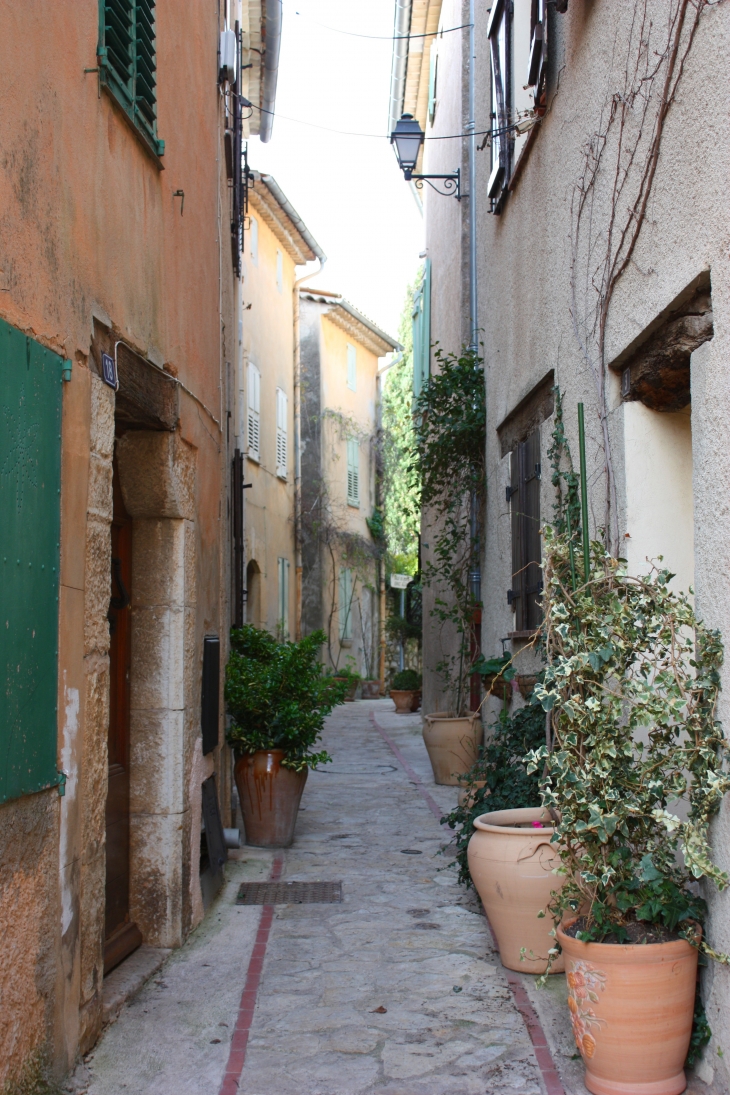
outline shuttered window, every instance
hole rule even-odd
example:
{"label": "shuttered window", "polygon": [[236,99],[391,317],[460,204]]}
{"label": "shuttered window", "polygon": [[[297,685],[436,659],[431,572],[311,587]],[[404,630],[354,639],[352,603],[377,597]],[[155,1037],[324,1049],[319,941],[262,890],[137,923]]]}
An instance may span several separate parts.
{"label": "shuttered window", "polygon": [[509,180],[509,159],[510,137],[505,131],[509,121],[510,95],[509,15],[510,5],[509,0],[494,0],[487,28],[491,58],[491,126],[493,133],[491,144],[491,170],[488,185],[488,195],[492,200],[493,211],[498,211]]}
{"label": "shuttered window", "polygon": [[359,484],[359,466],[360,462],[359,441],[352,439],[348,439],[347,444],[347,503],[352,506],[359,507],[360,503]]}
{"label": "shuttered window", "polygon": [[534,104],[539,105],[544,86],[547,56],[547,0],[531,0],[531,28],[530,49],[527,79],[527,84],[534,89]]}
{"label": "shuttered window", "polygon": [[284,640],[289,640],[289,586],[290,564],[288,559],[279,557],[278,562],[278,617],[277,621],[280,638]]}
{"label": "shuttered window", "polygon": [[[0,319],[0,677],[0,803],[57,784],[58,721],[57,717],[61,459],[62,359]],[[69,686],[63,700],[71,726],[79,701],[78,692]]]}
{"label": "shuttered window", "polygon": [[432,40],[429,55],[429,79],[428,102],[428,118],[431,125],[434,124],[437,101],[438,56],[436,42]]}
{"label": "shuttered window", "polygon": [[104,0],[100,7],[100,36],[98,55],[102,82],[119,103],[136,128],[158,156],[164,155],[165,142],[157,137],[156,52],[155,0]]}
{"label": "shuttered window", "polygon": [[430,307],[431,285],[431,268],[430,259],[425,260],[421,283],[414,295],[412,317],[413,351],[413,385],[414,397],[418,397],[428,381],[430,373]]}
{"label": "shuttered window", "polygon": [[543,585],[542,579],[540,530],[540,433],[539,428],[514,449],[511,455],[511,478],[510,493],[512,540],[512,585],[508,593],[508,600],[515,610],[515,628],[516,632],[536,630],[542,621],[541,596]]}
{"label": "shuttered window", "polygon": [[287,479],[288,441],[287,427],[288,407],[288,399],[286,393],[278,387],[276,393],[276,463],[277,467],[276,472],[277,476],[283,479]]}
{"label": "shuttered window", "polygon": [[248,440],[248,454],[249,458],[259,462],[260,458],[260,373],[258,369],[253,363],[249,362],[248,367],[247,428]]}
{"label": "shuttered window", "polygon": [[339,622],[339,632],[340,640],[347,640],[352,639],[353,628],[352,623],[353,577],[351,568],[341,568],[339,575],[339,604],[338,608]]}
{"label": "shuttered window", "polygon": [[347,385],[352,391],[356,391],[357,383],[357,361],[356,348],[348,343],[347,346]]}

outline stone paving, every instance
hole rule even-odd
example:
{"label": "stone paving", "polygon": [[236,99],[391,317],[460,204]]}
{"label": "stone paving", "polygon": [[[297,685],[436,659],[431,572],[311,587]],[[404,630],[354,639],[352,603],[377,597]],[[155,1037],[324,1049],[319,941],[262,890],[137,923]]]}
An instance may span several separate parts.
{"label": "stone paving", "polygon": [[[244,1095],[543,1095],[545,1088],[528,1035],[476,901],[459,887],[441,852],[445,832],[371,721],[372,711],[442,809],[455,803],[456,789],[435,786],[421,736],[420,716],[395,716],[389,700],[345,704],[328,719],[324,741],[335,762],[308,777],[294,845],[284,853],[284,880],[342,880],[343,904],[276,907],[240,1089]],[[121,1013],[79,1071],[68,1090],[97,1095],[218,1095],[232,1033],[261,909],[233,904],[241,880],[267,878],[274,854],[244,847],[228,866],[228,884],[200,927]],[[532,977],[520,977],[541,1016],[567,1095],[586,1095],[562,1000],[564,977],[552,977],[549,991],[535,994]]]}

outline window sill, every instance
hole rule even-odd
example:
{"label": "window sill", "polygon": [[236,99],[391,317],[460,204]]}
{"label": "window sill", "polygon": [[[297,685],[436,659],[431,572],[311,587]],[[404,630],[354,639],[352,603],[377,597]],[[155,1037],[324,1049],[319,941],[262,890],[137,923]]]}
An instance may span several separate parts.
{"label": "window sill", "polygon": [[288,477],[287,473],[277,470],[276,477],[281,481],[285,483],[288,481]]}
{"label": "window sill", "polygon": [[133,120],[111,87],[102,80],[102,87],[106,95],[131,131],[147,155],[155,164],[159,171],[164,171],[165,167],[160,157],[152,146],[149,138],[146,134]]}
{"label": "window sill", "polygon": [[246,454],[248,460],[256,465],[260,465],[261,461],[260,460],[260,456],[254,454],[250,452]]}
{"label": "window sill", "polygon": [[349,508],[357,509],[358,511],[360,508],[360,504],[359,502],[355,502],[348,500],[347,504]]}
{"label": "window sill", "polygon": [[522,630],[509,632],[507,638],[514,641],[514,640],[521,641],[528,640],[539,634],[539,629],[532,630]]}

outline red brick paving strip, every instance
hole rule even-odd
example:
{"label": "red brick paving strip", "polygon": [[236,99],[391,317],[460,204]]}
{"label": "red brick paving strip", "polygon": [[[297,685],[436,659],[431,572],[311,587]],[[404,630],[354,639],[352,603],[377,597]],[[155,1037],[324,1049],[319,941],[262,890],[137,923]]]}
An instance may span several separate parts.
{"label": "red brick paving strip", "polygon": [[[539,1019],[533,1008],[522,982],[514,972],[505,969],[505,975],[517,1008],[524,1021],[533,1046],[535,1057],[548,1095],[565,1095],[565,1091],[556,1068]],[[371,713],[371,720],[375,728],[404,769],[433,814],[440,822],[443,815],[443,811],[426,789],[420,778],[408,763],[395,743],[378,722],[373,711]],[[495,950],[498,950],[495,936],[485,912],[484,914],[493,940]],[[235,1089],[231,1089],[231,1095],[234,1095]],[[225,1095],[222,1088],[220,1095]]]}
{"label": "red brick paving strip", "polygon": [[[258,991],[260,986],[266,950],[273,920],[275,905],[265,905],[262,909],[256,937],[249,962],[246,979],[240,1002],[238,1016],[231,1040],[227,1065],[219,1091],[219,1095],[238,1095],[241,1075],[244,1067],[248,1042],[254,1015]],[[280,855],[275,857],[268,881],[278,881],[281,877],[284,858]]]}

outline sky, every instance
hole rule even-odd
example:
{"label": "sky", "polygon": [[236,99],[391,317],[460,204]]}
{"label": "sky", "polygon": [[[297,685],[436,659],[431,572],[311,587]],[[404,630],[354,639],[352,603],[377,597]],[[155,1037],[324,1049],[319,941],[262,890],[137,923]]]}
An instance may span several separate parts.
{"label": "sky", "polygon": [[[402,176],[387,137],[394,5],[392,0],[283,0],[283,29],[272,139],[263,145],[257,137],[249,138],[249,166],[272,174],[328,258],[323,274],[307,282],[309,286],[343,293],[352,304],[395,338],[407,288],[418,271],[423,243],[423,221],[411,191]],[[375,136],[346,136],[328,129]],[[371,40],[361,35],[383,36]]]}

